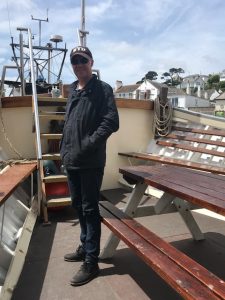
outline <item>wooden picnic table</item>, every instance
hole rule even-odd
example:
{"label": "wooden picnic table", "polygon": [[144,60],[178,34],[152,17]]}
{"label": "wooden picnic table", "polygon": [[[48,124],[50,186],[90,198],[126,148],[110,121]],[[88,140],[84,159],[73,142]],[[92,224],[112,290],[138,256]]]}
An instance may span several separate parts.
{"label": "wooden picnic table", "polygon": [[225,299],[225,282],[206,269],[164,240],[139,223],[134,219],[140,203],[148,186],[152,186],[164,192],[164,193],[154,206],[154,209],[150,211],[150,215],[165,213],[169,213],[175,209],[179,212],[195,240],[203,240],[204,236],[199,227],[192,214],[192,205],[202,208],[205,208],[225,216],[225,176],[169,165],[162,165],[148,166],[141,165],[120,168],[120,172],[128,182],[135,185],[126,205],[122,211],[108,202],[100,202],[100,207],[103,223],[110,228],[112,232],[101,254],[101,259],[111,257],[114,253],[121,239],[161,277],[181,295],[185,299],[196,299],[200,300],[207,299]]}
{"label": "wooden picnic table", "polygon": [[[225,176],[176,166],[168,165],[159,165],[149,166],[142,165],[138,166],[131,166],[120,168],[119,171],[128,182],[136,185],[129,198],[127,203],[123,210],[128,216],[133,217],[137,215],[138,209],[141,209],[140,203],[148,186],[156,188],[164,192],[162,196],[150,211],[150,215],[168,213],[178,211],[189,230],[195,240],[201,240],[205,238],[192,214],[193,205],[200,208],[204,208],[225,216]],[[120,240],[115,241],[115,237],[111,236],[108,241],[102,253],[102,257],[108,257],[112,256]],[[143,209],[148,209],[144,207]]]}
{"label": "wooden picnic table", "polygon": [[136,166],[121,168],[120,171],[125,177],[132,179],[138,183],[141,182],[156,188],[199,206],[200,207],[205,208],[225,216],[225,176],[214,174],[207,172],[203,172],[181,167],[165,165],[146,166],[142,165],[140,166]]}

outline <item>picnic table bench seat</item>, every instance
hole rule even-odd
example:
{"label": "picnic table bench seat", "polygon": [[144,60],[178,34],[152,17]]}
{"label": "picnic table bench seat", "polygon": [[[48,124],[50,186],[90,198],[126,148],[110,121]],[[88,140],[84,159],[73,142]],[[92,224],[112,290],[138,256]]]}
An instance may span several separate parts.
{"label": "picnic table bench seat", "polygon": [[148,265],[175,290],[185,299],[194,299],[198,300],[215,299],[225,299],[225,282],[199,264],[152,232],[109,202],[105,201],[100,201],[100,211],[102,218],[102,222],[118,237],[122,240]]}
{"label": "picnic table bench seat", "polygon": [[155,137],[155,139],[151,140],[145,152],[119,152],[118,154],[124,157],[137,159],[143,161],[148,161],[154,163],[170,164],[214,173],[221,174],[225,174],[225,132],[222,130],[210,127],[192,123],[180,123],[174,122],[171,131],[168,135],[164,136]]}

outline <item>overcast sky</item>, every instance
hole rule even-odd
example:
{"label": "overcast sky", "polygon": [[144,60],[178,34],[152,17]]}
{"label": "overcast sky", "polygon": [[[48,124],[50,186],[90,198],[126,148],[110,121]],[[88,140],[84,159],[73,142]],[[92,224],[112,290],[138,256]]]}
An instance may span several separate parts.
{"label": "overcast sky", "polygon": [[[98,0],[86,0],[86,28],[90,33],[87,37],[87,45],[92,50],[95,62],[95,68],[100,70],[102,80],[107,81],[113,86],[116,80],[122,80],[125,85],[135,83],[143,77],[148,71],[153,70],[160,74],[173,67],[185,69],[185,75],[217,73],[225,69],[225,0]],[[0,50],[0,72],[4,64],[11,64],[11,50],[10,45],[12,35],[18,43],[18,34],[17,27],[29,27],[35,35],[34,43],[38,46],[38,22],[31,20],[31,14],[35,18],[45,19],[47,7],[49,11],[49,23],[42,23],[42,40],[45,45],[52,34],[62,35],[69,50],[78,44],[77,30],[80,26],[81,0],[16,0],[0,0],[0,33],[1,37]],[[73,82],[74,78],[69,61],[69,55],[67,55],[62,78],[65,83]]]}

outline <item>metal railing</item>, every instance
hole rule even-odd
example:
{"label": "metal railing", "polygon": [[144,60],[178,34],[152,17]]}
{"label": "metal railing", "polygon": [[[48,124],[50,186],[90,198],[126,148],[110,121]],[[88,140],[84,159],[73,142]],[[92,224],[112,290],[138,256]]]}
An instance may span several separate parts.
{"label": "metal railing", "polygon": [[0,90],[0,98],[4,96],[4,85],[6,73],[7,68],[8,69],[18,69],[18,72],[20,72],[20,71],[17,66],[6,65],[4,66],[3,66],[1,79]]}
{"label": "metal railing", "polygon": [[38,111],[38,101],[37,96],[36,83],[34,66],[33,49],[32,40],[32,36],[31,29],[27,28],[29,29],[23,29],[26,30],[28,33],[29,46],[30,62],[30,68],[31,76],[33,99],[34,114],[36,134],[37,152],[37,159],[40,160],[42,159],[41,140],[40,137],[40,129]]}
{"label": "metal railing", "polygon": [[29,57],[30,55],[30,69],[32,88],[32,97],[34,113],[35,130],[36,138],[37,159],[38,163],[38,172],[37,176],[38,186],[38,209],[40,215],[41,206],[42,194],[41,184],[42,186],[41,175],[41,169],[42,151],[41,147],[40,128],[39,120],[38,101],[37,96],[35,72],[34,63],[33,50],[32,37],[32,33],[30,28],[19,28],[20,31],[27,31],[28,33]]}

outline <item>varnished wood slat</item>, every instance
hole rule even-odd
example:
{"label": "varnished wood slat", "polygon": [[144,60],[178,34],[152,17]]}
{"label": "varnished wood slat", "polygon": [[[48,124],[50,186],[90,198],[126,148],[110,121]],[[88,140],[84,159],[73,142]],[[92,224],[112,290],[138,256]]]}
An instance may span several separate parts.
{"label": "varnished wood slat", "polygon": [[59,197],[61,198],[57,197],[58,198],[51,197],[50,199],[50,196],[47,200],[47,207],[52,207],[50,208],[57,207],[62,207],[71,205],[71,198],[69,197]]}
{"label": "varnished wood slat", "polygon": [[193,142],[206,144],[211,145],[219,146],[221,147],[225,147],[225,142],[211,140],[209,139],[200,138],[196,138],[192,136],[188,135],[180,135],[171,133],[166,136],[166,138],[175,139],[179,140],[180,142],[181,140]]}
{"label": "varnished wood slat", "polygon": [[225,152],[222,152],[214,150],[210,150],[203,148],[190,146],[185,144],[178,143],[172,142],[170,142],[159,140],[155,142],[157,143],[156,144],[168,147],[171,147],[186,150],[201,153],[207,154],[220,157],[225,157]]}
{"label": "varnished wood slat", "polygon": [[0,175],[0,206],[4,203],[20,184],[22,182],[28,177],[32,174],[31,173],[35,171],[37,167],[37,163],[27,163],[25,164],[16,164],[10,167],[7,171]]}
{"label": "varnished wood slat", "polygon": [[201,134],[208,135],[212,135],[225,137],[225,132],[221,130],[215,129],[211,130],[213,129],[205,129],[207,130],[201,129],[187,127],[173,126],[172,125],[172,129],[178,131],[189,132]]}
{"label": "varnished wood slat", "polygon": [[61,182],[67,182],[67,176],[65,175],[49,175],[51,176],[47,176],[43,178],[43,182],[46,183]]}
{"label": "varnished wood slat", "polygon": [[125,108],[138,109],[153,110],[154,108],[154,101],[146,100],[140,100],[130,99],[116,98],[116,104],[118,108]]}
{"label": "varnished wood slat", "polygon": [[51,140],[58,140],[62,138],[62,134],[60,133],[42,133],[40,134],[41,138]]}
{"label": "varnished wood slat", "polygon": [[50,153],[46,154],[43,154],[42,157],[43,160],[60,160],[61,158],[59,153],[54,153],[48,154]]}
{"label": "varnished wood slat", "polygon": [[65,118],[65,114],[63,113],[64,114],[57,113],[59,114],[55,113],[50,113],[52,114],[48,113],[50,114],[43,113],[40,113],[39,116],[39,118],[51,120],[64,120]]}
{"label": "varnished wood slat", "polygon": [[215,173],[216,174],[224,174],[225,176],[225,168],[220,167],[218,166],[214,166],[206,164],[196,163],[198,162],[187,161],[180,159],[168,157],[161,155],[145,153],[133,152],[126,152],[128,153],[119,152],[118,154],[122,156],[139,159],[156,162],[158,163],[171,165],[180,166],[193,169],[198,170]]}
{"label": "varnished wood slat", "polygon": [[38,102],[46,102],[58,104],[61,103],[67,103],[67,98],[61,98],[63,97],[56,98],[48,97],[44,97],[38,96]]}
{"label": "varnished wood slat", "polygon": [[[32,107],[32,97],[31,95],[28,95],[24,96],[18,96],[8,97],[4,97],[1,99],[2,105],[3,108],[7,108],[24,107]],[[46,97],[49,95],[47,94],[41,94],[44,95]]]}
{"label": "varnished wood slat", "polygon": [[167,256],[177,264],[183,269],[189,273],[205,285],[206,287],[211,286],[214,293],[220,296],[225,298],[225,282],[199,264],[183,253],[175,248],[173,246],[162,239],[145,227],[130,217],[124,214],[121,210],[116,207],[111,203],[106,201],[102,201],[104,202],[100,202],[100,205],[110,212],[119,219],[125,224],[158,250]]}
{"label": "varnished wood slat", "polygon": [[[172,166],[165,165],[163,166],[137,166],[122,168],[120,169],[120,173],[133,179],[147,184],[152,186],[188,201],[199,206],[210,210],[225,216],[225,193],[223,197],[223,195],[216,194],[216,186],[215,189],[215,196],[211,196],[205,193],[204,189],[201,189],[201,182],[202,178],[206,178],[205,176],[207,173],[192,170],[192,172],[198,173],[198,180],[196,184],[200,185],[195,187],[195,190],[191,190],[189,187],[189,181],[187,180],[188,176],[184,177],[180,176],[178,185],[177,180],[176,167]],[[220,184],[222,190],[225,186],[225,177],[221,175],[213,175],[218,178],[218,184]],[[212,189],[214,188],[211,181],[210,176],[208,179],[208,184]],[[182,173],[190,171],[188,169],[184,168],[180,168]],[[191,172],[189,179],[193,176]]]}
{"label": "varnished wood slat", "polygon": [[194,299],[198,300],[213,299],[220,299],[210,289],[205,287],[202,283],[197,280],[191,275],[183,270],[180,266],[159,250],[155,246],[148,242],[133,230],[117,218],[106,209],[103,207],[101,207],[101,213],[104,217],[103,219],[103,223],[122,240],[142,259],[161,277],[181,295],[185,299]]}

